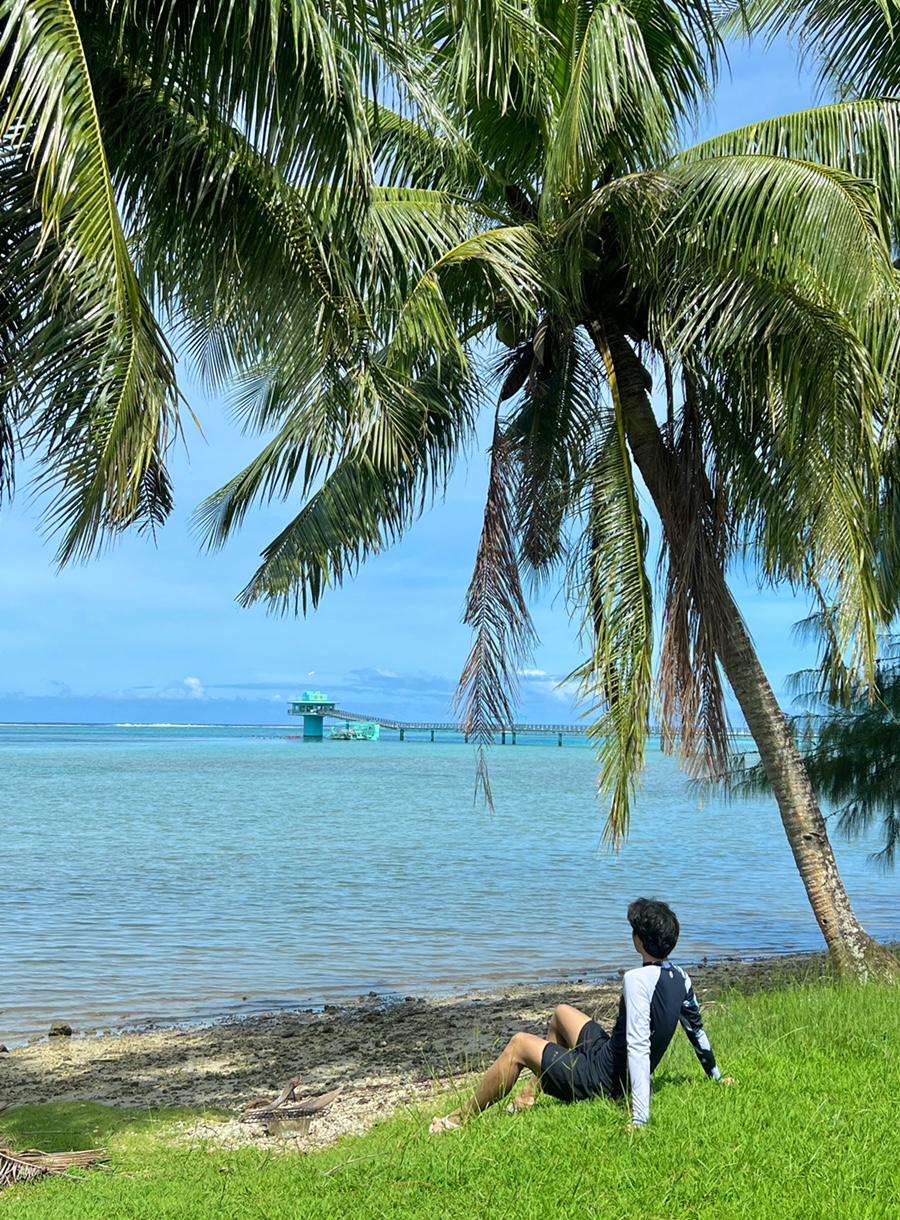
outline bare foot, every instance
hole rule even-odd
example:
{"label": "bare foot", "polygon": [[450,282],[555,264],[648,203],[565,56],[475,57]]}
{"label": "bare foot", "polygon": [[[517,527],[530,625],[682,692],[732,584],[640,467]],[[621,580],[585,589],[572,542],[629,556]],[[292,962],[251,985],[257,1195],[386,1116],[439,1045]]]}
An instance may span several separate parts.
{"label": "bare foot", "polygon": [[532,1085],[526,1085],[519,1093],[516,1097],[511,1100],[507,1107],[508,1113],[516,1113],[530,1108],[534,1106],[536,1099],[536,1092]]}
{"label": "bare foot", "polygon": [[457,1110],[444,1117],[435,1116],[432,1121],[429,1128],[430,1133],[435,1134],[440,1134],[460,1128],[462,1125],[461,1111]]}

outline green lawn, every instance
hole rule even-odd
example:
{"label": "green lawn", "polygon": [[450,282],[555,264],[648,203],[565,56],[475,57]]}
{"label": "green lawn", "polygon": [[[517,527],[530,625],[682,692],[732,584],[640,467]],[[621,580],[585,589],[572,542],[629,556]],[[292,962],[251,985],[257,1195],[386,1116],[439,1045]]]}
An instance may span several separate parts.
{"label": "green lawn", "polygon": [[564,1107],[545,1099],[530,1113],[515,1116],[493,1111],[460,1131],[433,1138],[426,1133],[427,1115],[400,1115],[363,1136],[311,1155],[178,1147],[171,1143],[172,1125],[185,1114],[135,1114],[87,1104],[19,1108],[0,1117],[0,1133],[15,1146],[84,1147],[102,1143],[111,1151],[110,1169],[89,1171],[83,1181],[49,1180],[17,1186],[0,1192],[0,1214],[39,1220],[155,1220],[159,1218],[258,1220],[403,1217],[480,1220],[487,1217],[658,1220],[686,1217],[811,1218],[900,1217],[900,993],[889,987],[798,986],[789,990],[728,999],[708,1010],[706,1020],[721,1066],[739,1081],[731,1090],[709,1084],[680,1035],[654,1080],[653,1115],[648,1129],[628,1136],[623,1106],[603,1101]]}

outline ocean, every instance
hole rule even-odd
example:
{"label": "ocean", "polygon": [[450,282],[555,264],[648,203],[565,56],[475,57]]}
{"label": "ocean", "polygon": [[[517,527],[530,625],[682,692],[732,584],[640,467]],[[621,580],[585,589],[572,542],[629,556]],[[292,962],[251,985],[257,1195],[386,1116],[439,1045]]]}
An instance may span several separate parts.
{"label": "ocean", "polygon": [[[297,741],[289,727],[0,726],[4,812],[0,866],[0,1041],[10,1046],[46,1032],[52,1020],[65,1020],[78,1031],[152,1022],[202,1021],[229,1015],[347,1000],[374,991],[381,997],[446,994],[518,982],[600,978],[633,964],[625,907],[637,895],[662,897],[674,906],[683,926],[676,959],[751,957],[819,949],[822,945],[772,799],[701,801],[671,758],[651,750],[628,841],[617,857],[599,846],[604,813],[595,796],[596,767],[590,747],[574,739],[498,746],[490,754],[495,813],[474,802],[474,751],[459,740],[429,742],[428,734],[386,735],[378,742]],[[865,859],[875,842],[847,844],[835,835],[835,849],[855,910],[878,938],[900,940],[900,875],[879,873]]]}

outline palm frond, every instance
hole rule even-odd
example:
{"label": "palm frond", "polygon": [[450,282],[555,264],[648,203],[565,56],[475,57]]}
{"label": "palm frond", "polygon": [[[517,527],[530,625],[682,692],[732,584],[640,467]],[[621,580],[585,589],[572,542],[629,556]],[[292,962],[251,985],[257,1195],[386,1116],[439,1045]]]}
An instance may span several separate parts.
{"label": "palm frond", "polygon": [[415,285],[398,316],[391,342],[399,349],[409,346],[414,351],[452,352],[455,359],[463,359],[463,336],[476,334],[488,324],[498,301],[503,300],[506,308],[528,324],[534,320],[548,293],[540,234],[529,225],[490,228],[469,237],[442,255]]}
{"label": "palm frond", "polygon": [[881,221],[885,229],[900,213],[900,102],[891,97],[840,102],[759,121],[720,135],[678,153],[674,164],[686,164],[726,157],[753,155],[821,165],[843,171],[863,181],[875,183],[883,210]]}
{"label": "palm frond", "polygon": [[95,69],[110,63],[127,64],[135,80],[144,80],[149,90],[180,110],[201,120],[227,124],[245,132],[258,153],[295,183],[318,184],[314,202],[328,210],[326,184],[357,184],[364,191],[371,177],[365,101],[378,82],[378,47],[392,48],[396,29],[386,5],[333,5],[312,0],[260,0],[252,4],[199,4],[194,0],[160,0],[150,13],[139,0],[123,0],[98,11],[87,9],[82,19]]}
{"label": "palm frond", "polygon": [[704,391],[708,392],[699,370],[684,369],[683,374],[683,399],[670,449],[669,478],[670,511],[666,514],[660,563],[665,573],[662,640],[658,674],[664,741],[676,742],[688,773],[708,781],[725,773],[730,755],[729,729],[719,657],[722,650],[720,632],[731,606],[722,598],[727,560],[734,544],[733,525],[721,479],[709,465],[710,440]]}
{"label": "palm frond", "polygon": [[77,1176],[70,1173],[72,1169],[85,1168],[108,1160],[108,1153],[103,1149],[46,1153],[38,1150],[16,1151],[0,1144],[0,1188],[19,1182],[32,1181],[44,1176]]}
{"label": "palm frond", "polygon": [[707,280],[708,341],[705,356],[716,375],[707,384],[705,407],[720,475],[729,490],[730,508],[767,578],[809,587],[821,586],[843,603],[838,627],[852,666],[871,673],[886,606],[877,549],[881,455],[879,449],[877,420],[883,382],[864,345],[840,315],[772,282],[745,277],[714,290]]}
{"label": "palm frond", "polygon": [[891,0],[791,0],[753,0],[733,6],[729,24],[743,31],[764,32],[771,39],[784,32],[798,40],[806,61],[816,69],[821,83],[840,96],[869,96],[896,95],[900,81],[900,50],[897,39],[897,11]]}
{"label": "palm frond", "polygon": [[424,45],[434,48],[436,62],[451,68],[442,74],[447,100],[463,107],[477,106],[487,100],[495,103],[500,112],[539,105],[535,68],[551,33],[539,24],[534,6],[518,4],[513,0],[491,0],[474,6],[463,0],[453,0],[448,4],[431,8],[432,20],[425,25],[422,35]]}
{"label": "palm frond", "polygon": [[486,752],[498,727],[507,728],[513,724],[515,703],[519,687],[518,671],[531,655],[536,637],[521,585],[515,531],[515,462],[501,425],[498,405],[491,450],[491,463],[483,526],[473,575],[468,591],[463,622],[473,630],[473,642],[454,697],[454,706],[460,717],[460,730],[477,745],[476,793],[481,789],[488,804],[493,807]]}
{"label": "palm frond", "polygon": [[41,212],[35,201],[35,180],[24,155],[7,148],[0,158],[0,195],[5,205],[0,216],[0,503],[12,496],[15,480],[15,467],[21,452],[21,429],[28,405],[22,394],[29,336],[46,318],[50,305],[48,282],[60,252],[52,239],[43,237]]}
{"label": "palm frond", "polygon": [[593,352],[582,338],[546,318],[536,332],[539,354],[533,341],[517,346],[500,364],[499,375],[505,374],[500,399],[504,402],[524,387],[520,402],[506,424],[505,434],[521,468],[516,491],[516,516],[521,562],[537,589],[567,558],[566,525],[578,508],[578,481],[596,431],[596,406],[602,395],[602,383]]}
{"label": "palm frond", "polygon": [[[22,371],[30,402],[28,435],[43,459],[38,482],[51,493],[49,525],[64,535],[57,555],[61,561],[88,554],[105,536],[135,522],[164,516],[171,504],[167,495],[153,502],[151,488],[165,487],[164,459],[178,426],[173,358],[142,292],[132,264],[116,202],[97,107],[76,17],[70,4],[38,0],[4,0],[0,7],[0,47],[4,68],[0,90],[7,102],[0,118],[0,142],[29,158],[42,218],[42,236],[58,245],[59,254],[47,285],[52,307],[27,345],[28,360]],[[65,386],[65,376],[74,366],[85,372]]]}
{"label": "palm frond", "polygon": [[[893,269],[882,221],[882,209],[876,187],[845,171],[812,162],[789,161],[774,156],[754,154],[716,157],[675,167],[670,175],[675,205],[669,227],[670,239],[678,242],[679,263],[686,271],[693,257],[707,268],[716,264],[737,274],[756,273],[793,285],[838,306],[851,315],[864,316],[870,299],[893,282]],[[688,232],[704,234],[702,243],[688,236]]]}
{"label": "palm frond", "polygon": [[447,192],[380,187],[374,190],[362,236],[357,287],[367,301],[377,328],[379,308],[395,311],[402,307],[417,282],[468,239],[477,235],[478,210],[465,200],[459,200]]}
{"label": "palm frond", "polygon": [[639,506],[625,433],[623,409],[615,367],[602,329],[595,338],[607,369],[612,401],[611,417],[586,480],[587,499],[585,529],[569,582],[572,604],[583,609],[582,633],[591,653],[570,677],[577,680],[591,720],[590,737],[596,744],[600,773],[597,787],[610,804],[603,838],[618,847],[627,834],[633,801],[640,777],[648,734],[653,691],[652,670],[653,633],[651,584],[646,570],[647,530]]}
{"label": "palm frond", "polygon": [[[633,12],[613,2],[595,7],[588,14],[583,30],[576,18],[565,90],[547,154],[545,191],[550,198],[557,194],[579,197],[587,193],[601,174],[626,172],[637,167],[629,156],[629,150],[640,148],[643,155],[655,163],[670,155],[673,127],[658,80],[649,61],[641,25]],[[610,144],[622,157],[610,160]]]}
{"label": "palm frond", "polygon": [[464,135],[451,124],[449,116],[443,114],[434,126],[422,121],[421,107],[417,106],[416,116],[412,117],[380,103],[371,107],[369,113],[374,167],[378,181],[384,185],[421,189],[436,189],[474,194],[483,178],[491,172],[482,164]]}
{"label": "palm frond", "polygon": [[244,605],[263,600],[275,611],[302,613],[317,606],[327,587],[338,585],[368,556],[395,542],[445,486],[460,450],[470,438],[472,423],[468,367],[458,367],[453,374],[446,359],[439,373],[434,367],[415,376],[375,361],[312,387],[308,402],[294,406],[289,420],[262,452],[243,472],[199,506],[195,519],[208,547],[220,546],[238,526],[253,503],[300,493],[307,503],[263,553],[263,562],[239,598]]}
{"label": "palm frond", "polygon": [[137,265],[158,306],[174,319],[188,350],[212,382],[220,386],[286,345],[294,349],[315,334],[320,358],[329,351],[349,351],[366,325],[339,259],[329,247],[329,230],[318,224],[305,192],[290,186],[270,163],[260,156],[241,133],[222,123],[203,123],[121,73],[106,72],[104,102],[111,159],[130,226],[139,236],[136,245]]}

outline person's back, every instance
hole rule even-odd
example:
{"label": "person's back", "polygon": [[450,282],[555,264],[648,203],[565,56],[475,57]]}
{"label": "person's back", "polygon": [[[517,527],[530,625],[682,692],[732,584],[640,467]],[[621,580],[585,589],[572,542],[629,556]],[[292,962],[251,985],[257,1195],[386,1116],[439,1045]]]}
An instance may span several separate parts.
{"label": "person's back", "polygon": [[609,1096],[621,1096],[626,1092],[630,1076],[633,1120],[636,1125],[646,1123],[649,1117],[650,1078],[669,1046],[679,1023],[683,1026],[706,1073],[717,1081],[721,1075],[715,1061],[709,1040],[703,1028],[700,1010],[689,976],[683,969],[668,960],[647,962],[625,974],[617,1019],[610,1038],[600,1050],[607,1062],[601,1070],[610,1081]]}

